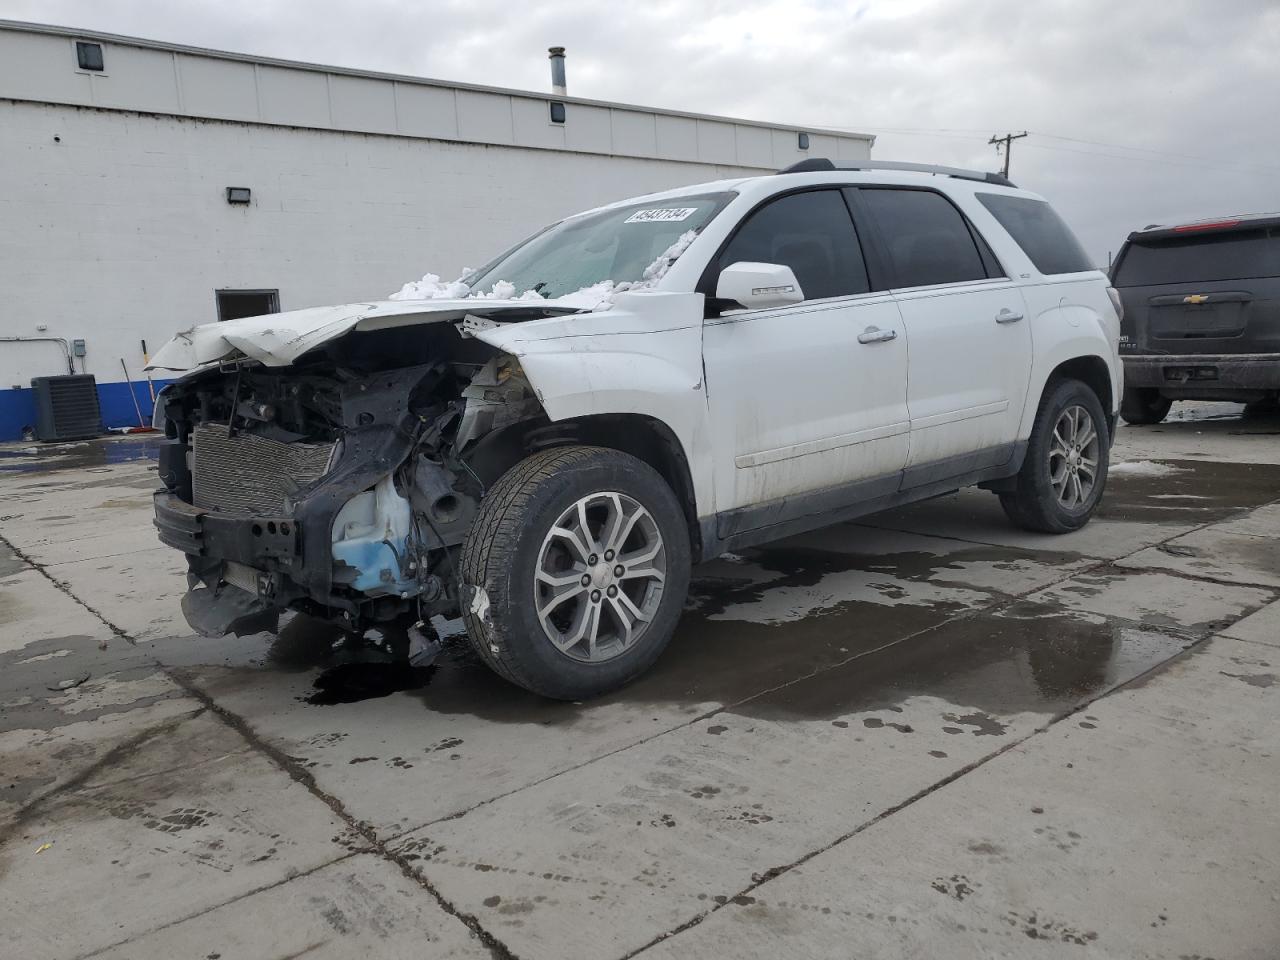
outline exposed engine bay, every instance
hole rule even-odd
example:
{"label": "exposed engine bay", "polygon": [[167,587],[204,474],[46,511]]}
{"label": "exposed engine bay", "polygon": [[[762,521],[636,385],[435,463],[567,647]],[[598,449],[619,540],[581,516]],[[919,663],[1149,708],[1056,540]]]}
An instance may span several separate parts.
{"label": "exposed engine bay", "polygon": [[[162,393],[165,430],[158,469],[165,488],[156,494],[156,523],[163,541],[188,553],[190,590],[182,606],[193,628],[207,635],[271,630],[286,608],[338,621],[353,635],[393,621],[455,615],[459,604],[456,554],[486,489],[512,464],[540,445],[556,443],[556,435],[517,359],[466,335],[466,324],[441,323],[349,333],[305,354],[290,366],[270,367],[247,357],[229,359],[174,383]],[[528,316],[506,314],[504,322],[545,315],[532,310]]]}

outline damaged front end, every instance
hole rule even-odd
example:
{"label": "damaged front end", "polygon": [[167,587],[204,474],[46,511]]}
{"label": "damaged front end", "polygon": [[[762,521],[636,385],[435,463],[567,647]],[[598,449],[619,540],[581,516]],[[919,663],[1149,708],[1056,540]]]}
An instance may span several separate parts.
{"label": "damaged front end", "polygon": [[[158,468],[164,487],[155,494],[155,522],[162,541],[187,553],[189,589],[182,606],[192,628],[206,636],[274,630],[281,611],[294,610],[336,621],[352,635],[389,623],[455,616],[458,607],[456,555],[486,488],[523,452],[525,439],[546,417],[517,360],[445,323],[347,332],[285,365],[272,366],[239,352],[168,387],[163,394],[164,435]],[[528,311],[502,317],[506,323],[546,315]]]}

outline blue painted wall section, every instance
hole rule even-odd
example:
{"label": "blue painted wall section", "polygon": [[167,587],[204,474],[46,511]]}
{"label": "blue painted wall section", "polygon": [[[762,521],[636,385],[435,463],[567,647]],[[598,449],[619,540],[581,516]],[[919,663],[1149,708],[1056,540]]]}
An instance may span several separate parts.
{"label": "blue painted wall section", "polygon": [[[35,406],[33,392],[30,388],[12,388],[0,390],[0,441],[21,440],[24,428],[35,426]],[[97,383],[100,406],[104,427],[138,426],[137,410],[131,397],[128,382]],[[152,409],[150,390],[145,377],[141,382],[135,381],[132,388],[146,424],[150,426]],[[153,384],[158,395],[161,388],[173,380],[154,379]]]}

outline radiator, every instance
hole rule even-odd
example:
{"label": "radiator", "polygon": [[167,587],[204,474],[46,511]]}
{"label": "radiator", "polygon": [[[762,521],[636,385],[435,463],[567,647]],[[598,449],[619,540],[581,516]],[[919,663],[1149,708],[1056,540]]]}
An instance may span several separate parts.
{"label": "radiator", "polygon": [[302,487],[325,475],[336,444],[285,443],[243,433],[230,434],[226,425],[204,423],[196,426],[192,433],[193,503],[198,507],[230,514],[253,515],[289,515],[285,500]]}

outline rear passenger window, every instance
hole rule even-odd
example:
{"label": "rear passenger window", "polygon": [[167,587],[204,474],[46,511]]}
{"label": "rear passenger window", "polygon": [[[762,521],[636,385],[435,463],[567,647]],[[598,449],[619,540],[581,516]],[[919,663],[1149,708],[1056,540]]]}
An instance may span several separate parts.
{"label": "rear passenger window", "polygon": [[1021,247],[1038,270],[1047,275],[1070,273],[1097,269],[1067,225],[1046,202],[1028,198],[994,194],[977,194],[979,200]]}
{"label": "rear passenger window", "polygon": [[931,191],[886,189],[860,189],[860,195],[875,221],[888,253],[894,276],[893,286],[901,288],[985,279],[987,274],[981,255],[967,224],[957,209],[941,195]]}
{"label": "rear passenger window", "polygon": [[821,190],[788,195],[773,201],[751,214],[720,256],[717,271],[737,262],[773,263],[789,266],[795,274],[806,300],[819,299],[864,293],[869,290],[868,276],[852,220],[841,193],[834,190]]}

